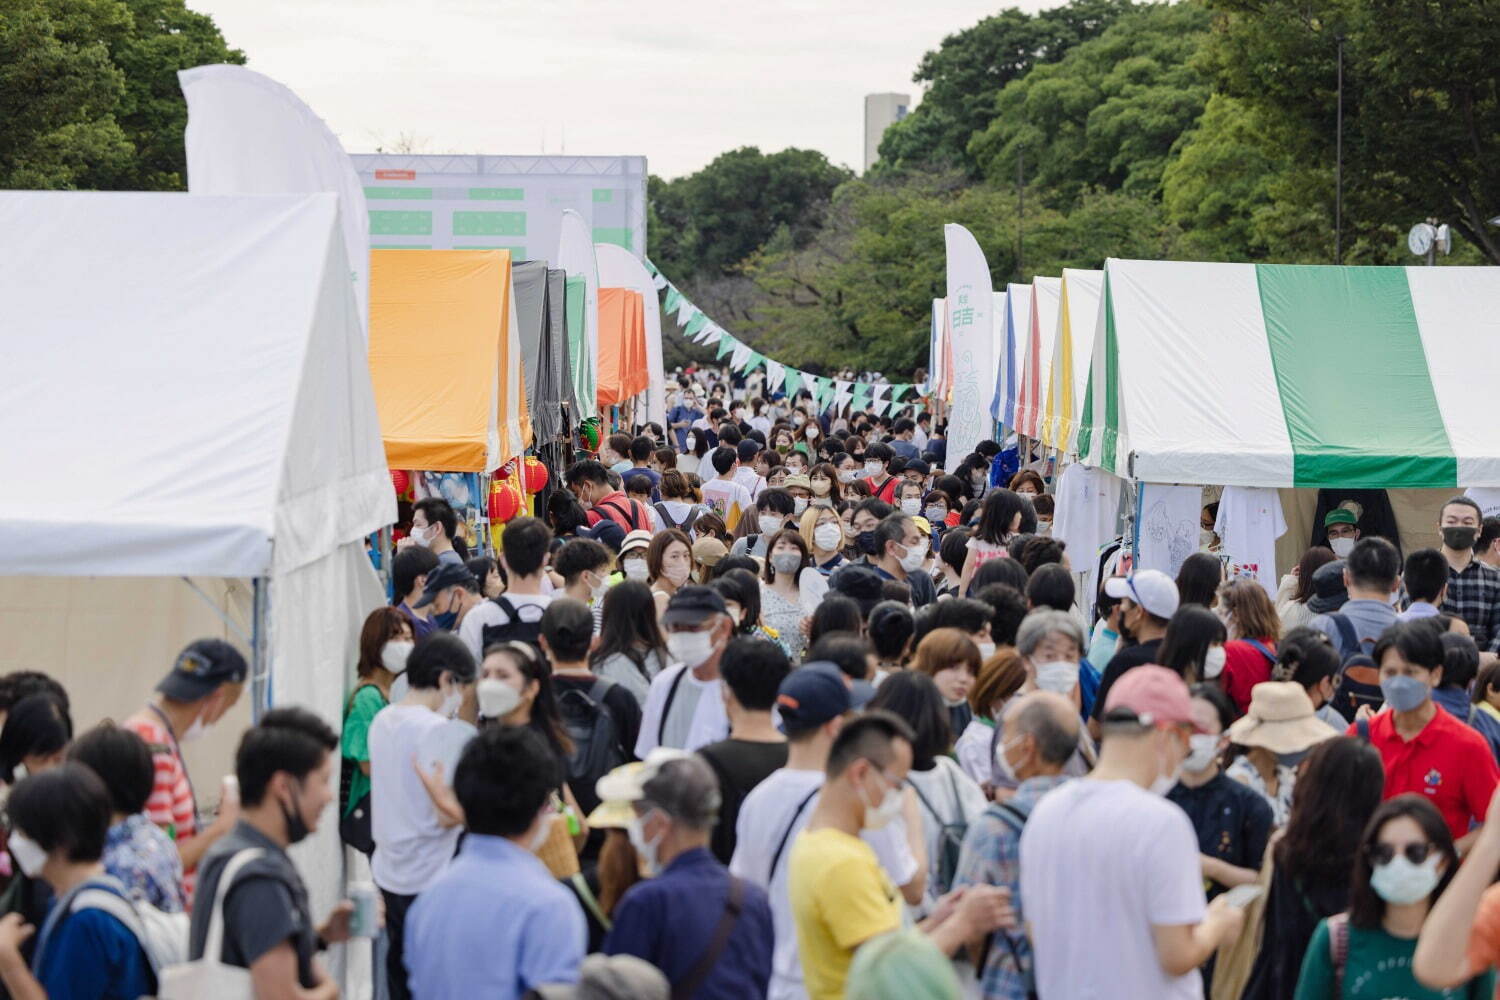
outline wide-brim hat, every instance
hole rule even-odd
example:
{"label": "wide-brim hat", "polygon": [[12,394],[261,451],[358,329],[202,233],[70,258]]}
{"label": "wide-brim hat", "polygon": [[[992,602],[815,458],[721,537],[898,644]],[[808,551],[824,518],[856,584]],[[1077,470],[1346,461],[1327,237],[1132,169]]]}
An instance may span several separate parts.
{"label": "wide-brim hat", "polygon": [[1338,731],[1318,718],[1306,689],[1294,682],[1264,682],[1253,687],[1248,713],[1230,726],[1226,734],[1232,742],[1245,746],[1262,748],[1278,754],[1298,753],[1339,735]]}

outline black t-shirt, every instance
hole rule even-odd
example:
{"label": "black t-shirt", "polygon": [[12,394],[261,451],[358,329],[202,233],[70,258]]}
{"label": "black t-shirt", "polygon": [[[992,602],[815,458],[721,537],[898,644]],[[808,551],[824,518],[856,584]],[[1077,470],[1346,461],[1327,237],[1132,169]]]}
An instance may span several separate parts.
{"label": "black t-shirt", "polygon": [[285,851],[242,819],[228,834],[211,847],[201,863],[192,919],[189,956],[192,961],[202,958],[220,875],[233,855],[246,848],[262,848],[262,856],[242,866],[225,900],[222,963],[247,969],[262,956],[285,941],[296,951],[299,984],[305,989],[315,986],[312,963],[316,948],[316,930],[311,917],[305,886]]}
{"label": "black t-shirt", "polygon": [[[1195,789],[1178,782],[1168,793],[1167,798],[1179,806],[1188,816],[1198,836],[1200,852],[1238,867],[1259,871],[1273,824],[1272,810],[1263,795],[1221,773]],[[1226,887],[1212,881],[1208,895],[1210,899],[1226,891]]]}
{"label": "black t-shirt", "polygon": [[1102,720],[1106,700],[1110,689],[1123,673],[1135,667],[1156,662],[1163,639],[1154,639],[1121,649],[1111,658],[1102,677],[1094,705],[1094,718]]}
{"label": "black t-shirt", "polygon": [[702,748],[699,752],[709,764],[718,778],[721,795],[719,814],[710,845],[713,854],[724,864],[728,865],[736,847],[736,828],[739,809],[746,796],[770,774],[786,765],[788,754],[787,742],[770,743],[749,741],[730,738]]}

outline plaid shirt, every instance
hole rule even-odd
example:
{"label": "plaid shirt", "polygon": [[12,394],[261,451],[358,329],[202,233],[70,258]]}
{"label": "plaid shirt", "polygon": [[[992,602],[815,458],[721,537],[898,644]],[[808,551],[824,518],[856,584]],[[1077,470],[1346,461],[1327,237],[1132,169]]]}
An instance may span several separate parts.
{"label": "plaid shirt", "polygon": [[1458,572],[1450,566],[1446,596],[1441,608],[1442,612],[1462,618],[1469,627],[1472,637],[1480,649],[1500,652],[1500,572],[1475,559],[1463,570]]}
{"label": "plaid shirt", "polygon": [[[970,824],[966,833],[953,885],[986,884],[1009,888],[1018,926],[1024,926],[1020,888],[1020,831],[1002,817],[998,806],[992,805]],[[1026,1000],[1033,967],[1032,948],[1024,932],[997,930],[990,940],[980,978],[983,1000]],[[1070,779],[1064,775],[1030,778],[1018,787],[1010,803],[1027,814],[1045,794]]]}

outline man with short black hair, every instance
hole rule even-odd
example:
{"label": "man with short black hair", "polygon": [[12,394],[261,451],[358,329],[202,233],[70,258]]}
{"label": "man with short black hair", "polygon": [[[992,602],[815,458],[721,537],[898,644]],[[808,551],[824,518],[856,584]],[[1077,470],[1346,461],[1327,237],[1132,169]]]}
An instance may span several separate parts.
{"label": "man with short black hair", "polygon": [[735,473],[739,466],[736,448],[723,445],[704,457],[711,459],[716,475],[712,478],[705,477],[702,487],[703,503],[722,519],[729,530],[734,531],[741,517],[752,508],[753,501],[748,490],[736,480]]}
{"label": "man with short black hair", "polygon": [[766,558],[770,538],[782,529],[793,526],[795,500],[787,489],[773,487],[763,490],[755,502],[757,521],[756,531],[736,539],[730,550],[730,556],[748,556],[762,560]]}
{"label": "man with short black hair", "polygon": [[912,603],[915,608],[922,608],[937,600],[936,587],[931,577],[920,571],[929,551],[928,540],[919,530],[911,517],[899,513],[885,516],[875,528],[875,541],[876,554],[870,561],[871,566],[885,579],[904,583],[911,588]]}
{"label": "man with short black hair", "polygon": [[519,517],[507,524],[502,534],[500,560],[505,570],[508,583],[505,593],[495,599],[483,601],[463,618],[458,631],[477,663],[483,660],[483,650],[496,643],[507,641],[535,642],[541,617],[552,598],[542,587],[552,538],[551,530],[537,517]]}
{"label": "man with short black hair", "polygon": [[1434,617],[1440,614],[1439,608],[1445,596],[1449,575],[1449,567],[1441,551],[1429,548],[1415,551],[1407,556],[1402,578],[1404,587],[1411,602],[1406,610],[1398,616],[1399,621]]}
{"label": "man with short black hair", "polygon": [[1361,652],[1370,653],[1381,634],[1398,620],[1398,614],[1390,602],[1399,585],[1400,558],[1395,546],[1383,538],[1374,536],[1358,540],[1344,564],[1343,575],[1348,598],[1337,611],[1317,615],[1309,621],[1308,626],[1325,633],[1344,659]]}
{"label": "man with short black hair", "polygon": [[636,530],[648,530],[651,523],[644,506],[627,499],[620,488],[611,484],[609,472],[599,461],[581,460],[570,467],[565,474],[566,486],[586,509],[589,525],[597,530],[606,518],[620,529],[621,534]]}
{"label": "man with short black hair", "polygon": [[909,460],[917,460],[920,455],[919,447],[912,442],[915,435],[915,423],[909,418],[903,417],[897,419],[891,426],[893,436],[889,443],[889,447],[897,455]]}
{"label": "man with short black hair", "polygon": [[895,457],[895,453],[889,445],[879,442],[868,444],[864,453],[864,478],[871,490],[873,497],[893,506],[895,505],[895,490],[900,478],[890,474],[888,467]]}
{"label": "man with short black hair", "polygon": [[743,635],[728,642],[720,664],[725,709],[731,725],[728,739],[704,747],[698,752],[708,762],[717,777],[722,803],[711,846],[714,856],[727,865],[734,855],[739,808],[747,795],[769,775],[787,764],[787,738],[777,727],[772,714],[781,684],[792,668],[785,653],[775,642]]}
{"label": "man with short black hair", "polygon": [[453,775],[453,792],[463,811],[467,833],[460,852],[413,905],[408,916],[407,966],[413,995],[425,998],[497,998],[516,1000],[542,984],[577,982],[587,939],[586,921],[574,895],[555,880],[534,852],[546,841],[554,820],[553,794],[565,778],[561,764],[536,730],[525,726],[494,726],[486,729],[465,748]]}
{"label": "man with short black hair", "polygon": [[413,631],[413,639],[419,640],[435,629],[427,607],[418,610],[415,605],[421,597],[428,576],[439,564],[439,558],[428,549],[417,546],[411,546],[396,552],[392,561],[392,579],[393,591],[397,598],[396,607],[408,621]]}
{"label": "man with short black hair", "polygon": [[608,591],[611,566],[614,560],[607,548],[598,542],[590,539],[574,539],[563,545],[553,557],[553,570],[563,578],[565,595],[590,605],[593,613],[595,635],[600,632],[602,625],[602,601]]}
{"label": "man with short black hair", "polygon": [[312,923],[305,886],[286,849],[316,831],[327,806],[333,801],[332,776],[337,736],[323,720],[303,708],[272,709],[242,736],[234,763],[241,797],[241,820],[203,857],[200,904],[193,909],[189,942],[189,960],[203,959],[221,878],[232,878],[223,906],[223,949],[214,959],[249,971],[255,994],[262,997],[336,998],[339,989],[314,955],[329,944],[348,940],[352,903],[340,902],[320,928]]}
{"label": "man with short black hair", "polygon": [[1500,517],[1488,516],[1483,519],[1483,525],[1475,547],[1475,557],[1486,565],[1496,569],[1500,571]]}
{"label": "man with short black hair", "polygon": [[752,439],[744,438],[735,446],[739,466],[735,474],[735,481],[744,486],[754,501],[766,486],[766,479],[755,471],[754,464],[755,456],[760,452],[760,445]]}
{"label": "man with short black hair", "polygon": [[713,771],[700,757],[662,748],[650,753],[640,770],[622,778],[619,793],[632,807],[631,841],[650,876],[628,889],[614,910],[613,927],[600,948],[606,955],[630,954],[652,963],[667,976],[677,997],[764,997],[770,976],[774,941],[772,918],[764,889],[732,875],[708,852],[709,835],[718,817],[720,798]]}
{"label": "man with short black hair", "polygon": [[1449,500],[1441,509],[1439,527],[1443,539],[1441,551],[1449,566],[1449,578],[1445,598],[1440,606],[1443,612],[1463,619],[1469,627],[1470,634],[1481,650],[1500,652],[1500,572],[1475,557],[1474,547],[1480,535],[1483,517],[1478,503],[1460,495]]}
{"label": "man with short black hair", "polygon": [[451,543],[457,532],[457,514],[449,503],[441,497],[428,497],[416,502],[413,507],[411,534],[407,537],[413,545],[431,550],[442,562],[462,564],[463,560]]}
{"label": "man with short black hair", "polygon": [[463,563],[440,562],[434,570],[428,574],[422,594],[415,605],[417,609],[428,609],[434,632],[457,632],[468,614],[483,603],[478,581]]}

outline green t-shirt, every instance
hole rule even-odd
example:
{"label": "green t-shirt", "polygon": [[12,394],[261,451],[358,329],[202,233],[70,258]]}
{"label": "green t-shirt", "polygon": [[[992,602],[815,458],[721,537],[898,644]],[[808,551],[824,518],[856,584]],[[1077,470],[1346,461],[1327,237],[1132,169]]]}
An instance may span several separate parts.
{"label": "green t-shirt", "polygon": [[347,816],[355,805],[371,790],[371,779],[358,766],[359,762],[369,762],[368,734],[373,718],[389,704],[377,685],[367,684],[357,690],[350,702],[344,719],[341,746],[342,756],[349,761],[350,779],[348,799],[343,805],[341,816]]}
{"label": "green t-shirt", "polygon": [[1435,990],[1420,985],[1410,970],[1417,940],[1398,938],[1381,929],[1349,928],[1347,957],[1341,992],[1334,994],[1335,976],[1328,921],[1323,919],[1319,924],[1305,954],[1294,1000],[1423,1000],[1445,1000],[1452,997],[1461,1000],[1490,1000],[1494,997],[1495,985],[1493,969],[1477,976],[1464,986],[1445,990]]}

